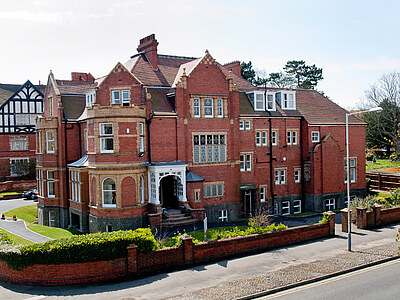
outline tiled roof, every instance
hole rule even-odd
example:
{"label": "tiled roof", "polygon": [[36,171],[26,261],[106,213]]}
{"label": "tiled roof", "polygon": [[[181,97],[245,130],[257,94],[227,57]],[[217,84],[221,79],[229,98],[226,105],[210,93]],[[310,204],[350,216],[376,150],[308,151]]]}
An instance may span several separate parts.
{"label": "tiled roof", "polygon": [[87,91],[94,88],[96,85],[95,83],[83,82],[79,81],[63,80],[56,80],[57,85],[59,90],[61,94],[76,95],[83,95]]}
{"label": "tiled roof", "polygon": [[[18,89],[24,84],[0,84],[0,106],[6,102],[14,93],[18,91]],[[36,89],[38,89],[43,95],[46,87],[45,85],[34,85]]]}
{"label": "tiled roof", "polygon": [[86,103],[85,96],[80,95],[77,95],[73,96],[62,96],[61,100],[65,115],[68,120],[78,120],[78,119],[82,114],[85,108]]}
{"label": "tiled roof", "polygon": [[[304,90],[300,89],[296,91],[296,104],[297,108],[307,121],[310,125],[342,125],[346,123],[346,115],[347,111],[324,96],[318,92],[314,90]],[[349,124],[353,124],[365,125],[365,123],[354,116],[350,116],[349,120]]]}
{"label": "tiled roof", "polygon": [[167,98],[167,94],[168,94],[175,91],[173,89],[165,88],[149,88],[148,91],[151,95],[152,106],[152,110],[155,112],[168,113],[173,113],[174,109],[172,105],[168,99]]}
{"label": "tiled roof", "polygon": [[86,153],[85,155],[76,161],[72,163],[68,164],[68,167],[74,167],[79,168],[84,167],[88,167],[88,156]]}
{"label": "tiled roof", "polygon": [[[236,84],[240,91],[241,90],[254,90],[255,88],[251,83],[240,76],[233,72],[231,72],[232,80],[233,78],[233,83]],[[229,77],[229,70],[223,66],[219,64],[220,67],[222,71],[225,75],[227,77]]]}

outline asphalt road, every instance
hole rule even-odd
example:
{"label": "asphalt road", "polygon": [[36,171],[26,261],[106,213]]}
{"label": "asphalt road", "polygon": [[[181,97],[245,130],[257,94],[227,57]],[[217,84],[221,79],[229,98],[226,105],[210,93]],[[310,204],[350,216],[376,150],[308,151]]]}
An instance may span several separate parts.
{"label": "asphalt road", "polygon": [[396,260],[390,262],[364,269],[354,272],[311,284],[288,290],[269,296],[258,298],[264,300],[269,299],[292,300],[305,299],[309,300],[318,299],[330,300],[345,299],[361,299],[366,300],[371,299],[399,299],[400,295],[400,287],[399,283],[400,273],[400,260]]}
{"label": "asphalt road", "polygon": [[[94,285],[59,287],[33,287],[10,285],[0,282],[0,299],[28,299],[32,300],[49,299],[58,299],[62,297],[66,299],[102,299],[106,300],[119,299],[161,299],[213,286],[244,279],[287,267],[291,265],[297,265],[331,257],[347,251],[347,245],[346,234],[341,233],[339,224],[336,228],[337,237],[319,240],[299,245],[282,248],[258,254],[233,259],[225,260],[210,264],[197,266],[188,269],[172,272],[159,274],[140,279]],[[353,250],[360,250],[393,242],[398,225],[372,230],[355,230],[353,237]],[[343,299],[339,297],[335,299]]]}
{"label": "asphalt road", "polygon": [[[36,233],[26,228],[24,220],[11,221],[13,220],[0,220],[0,227],[12,233],[20,236],[25,239],[38,243],[47,241],[52,239]],[[19,199],[5,200],[0,200],[0,214],[7,211],[20,207],[35,204],[37,203],[32,200],[27,200],[20,198]]]}

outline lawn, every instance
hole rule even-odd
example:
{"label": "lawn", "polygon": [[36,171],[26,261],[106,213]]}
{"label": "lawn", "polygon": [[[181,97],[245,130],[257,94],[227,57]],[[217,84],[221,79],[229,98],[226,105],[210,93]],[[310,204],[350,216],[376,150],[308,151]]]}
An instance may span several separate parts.
{"label": "lawn", "polygon": [[13,215],[14,215],[18,216],[16,217],[30,223],[37,221],[37,206],[35,203],[34,205],[30,205],[21,207],[5,212],[5,216],[8,217],[13,217]]}
{"label": "lawn", "polygon": [[368,161],[366,163],[366,169],[367,171],[380,169],[391,168],[400,167],[400,162],[393,162],[387,159],[377,159],[376,162]]}
{"label": "lawn", "polygon": [[[77,234],[77,230],[68,230],[60,228],[44,226],[43,225],[33,224],[32,223],[37,221],[37,204],[33,204],[35,205],[30,205],[21,207],[5,212],[5,217],[13,217],[13,215],[16,215],[18,219],[21,219],[25,221],[28,228],[33,231],[37,233],[48,237],[54,239],[65,237],[69,237],[75,234]],[[19,237],[15,238],[15,240],[13,235],[14,241],[19,244]],[[22,240],[21,244],[25,244]]]}
{"label": "lawn", "polygon": [[11,236],[14,242],[14,243],[24,245],[29,245],[34,244],[33,242],[25,239],[19,236],[13,234],[9,232],[2,229],[0,229],[1,232],[4,232]]}
{"label": "lawn", "polygon": [[7,192],[9,191],[5,192],[1,192],[0,194],[0,197],[5,195],[20,194],[26,192],[22,190],[21,191],[17,191]]}

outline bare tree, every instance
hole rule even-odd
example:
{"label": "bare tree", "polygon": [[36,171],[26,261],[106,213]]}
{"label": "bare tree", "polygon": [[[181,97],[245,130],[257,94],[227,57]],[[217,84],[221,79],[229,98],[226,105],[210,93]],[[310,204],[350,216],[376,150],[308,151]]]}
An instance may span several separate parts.
{"label": "bare tree", "polygon": [[382,107],[383,111],[380,113],[369,113],[362,116],[363,120],[367,122],[366,139],[368,147],[376,147],[380,148],[385,147],[390,151],[390,147],[394,147],[396,152],[400,154],[400,73],[396,71],[390,73],[384,74],[379,78],[377,83],[370,86],[370,89],[365,91],[365,98],[361,106],[363,108],[369,108],[377,106]]}

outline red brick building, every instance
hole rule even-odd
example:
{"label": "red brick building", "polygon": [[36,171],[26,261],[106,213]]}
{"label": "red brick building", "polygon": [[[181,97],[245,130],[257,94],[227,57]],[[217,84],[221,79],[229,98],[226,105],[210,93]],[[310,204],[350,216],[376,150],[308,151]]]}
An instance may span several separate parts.
{"label": "red brick building", "polygon": [[42,109],[43,93],[46,86],[40,85],[34,86],[29,80],[22,85],[10,84],[0,84],[0,180],[13,180],[29,173],[30,166],[34,172],[36,153],[35,118],[42,113]]}
{"label": "red brick building", "polygon": [[[64,227],[71,225],[90,232],[141,227],[160,219],[161,208],[178,208],[184,204],[194,217],[201,218],[205,211],[210,221],[241,219],[262,206],[278,214],[289,214],[307,211],[323,211],[345,206],[345,110],[314,90],[262,89],[253,86],[241,77],[239,61],[221,65],[206,51],[203,57],[198,58],[163,55],[157,53],[158,43],[153,34],[140,41],[138,52],[124,64],[118,63],[107,76],[95,80],[90,74],[72,72],[72,81],[57,80],[50,74],[44,99],[45,109],[44,116],[38,120],[37,128],[42,152],[38,152],[39,224]],[[350,117],[350,179],[352,196],[365,194],[365,124],[354,117]]]}

